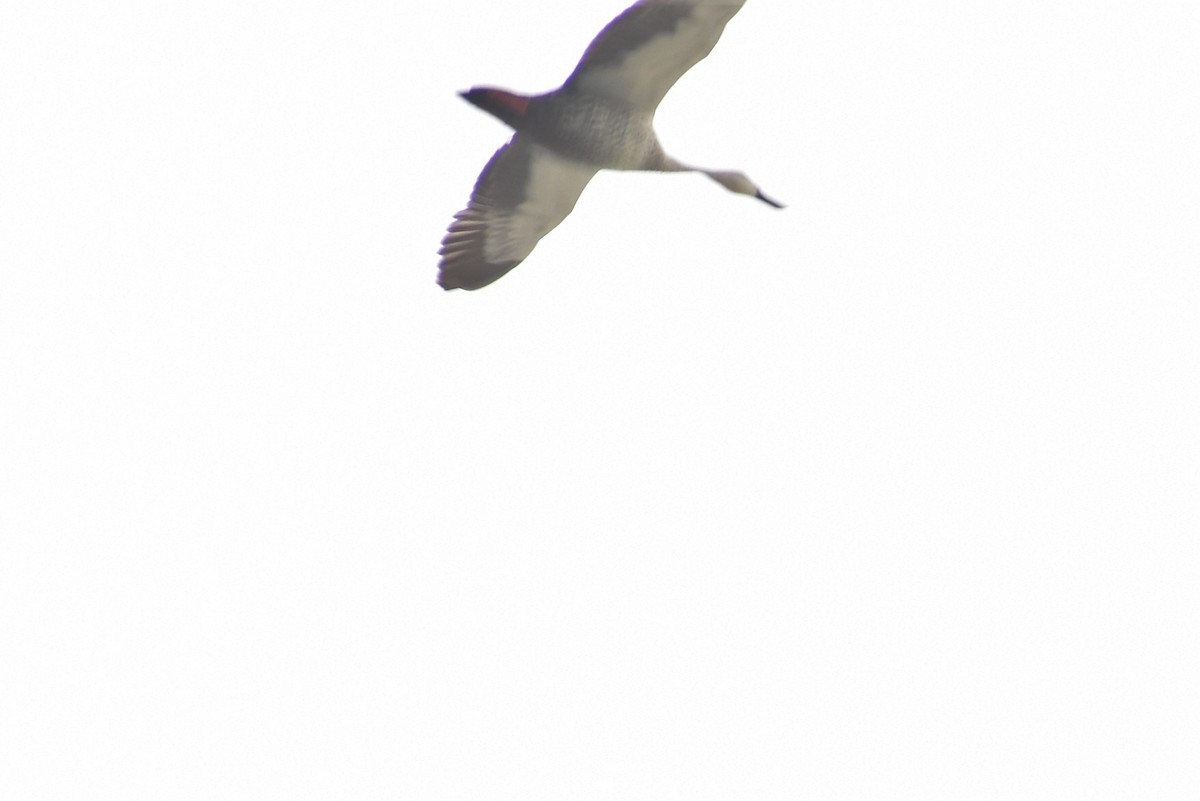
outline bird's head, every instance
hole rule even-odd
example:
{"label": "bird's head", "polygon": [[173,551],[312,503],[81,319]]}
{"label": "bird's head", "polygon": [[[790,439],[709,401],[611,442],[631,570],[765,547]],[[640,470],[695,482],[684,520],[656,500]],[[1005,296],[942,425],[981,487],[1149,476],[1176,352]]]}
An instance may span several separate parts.
{"label": "bird's head", "polygon": [[785,208],[782,204],[768,197],[743,173],[735,171],[714,170],[705,172],[708,176],[732,192],[752,196],[776,208]]}

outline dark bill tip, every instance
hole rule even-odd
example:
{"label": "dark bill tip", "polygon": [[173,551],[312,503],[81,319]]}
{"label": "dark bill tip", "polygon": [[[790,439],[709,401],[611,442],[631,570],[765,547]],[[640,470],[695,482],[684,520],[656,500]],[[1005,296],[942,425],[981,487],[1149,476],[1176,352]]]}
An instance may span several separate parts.
{"label": "dark bill tip", "polygon": [[781,209],[785,208],[784,204],[778,202],[768,197],[760,191],[758,191],[755,196],[758,199],[775,208]]}

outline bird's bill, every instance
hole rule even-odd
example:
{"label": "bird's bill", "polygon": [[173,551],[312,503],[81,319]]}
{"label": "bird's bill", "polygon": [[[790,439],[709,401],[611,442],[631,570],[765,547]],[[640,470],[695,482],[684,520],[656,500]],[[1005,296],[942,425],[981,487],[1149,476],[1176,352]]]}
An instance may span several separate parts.
{"label": "bird's bill", "polygon": [[755,195],[756,198],[775,208],[779,208],[780,209],[785,208],[784,204],[778,202],[768,197],[759,190]]}

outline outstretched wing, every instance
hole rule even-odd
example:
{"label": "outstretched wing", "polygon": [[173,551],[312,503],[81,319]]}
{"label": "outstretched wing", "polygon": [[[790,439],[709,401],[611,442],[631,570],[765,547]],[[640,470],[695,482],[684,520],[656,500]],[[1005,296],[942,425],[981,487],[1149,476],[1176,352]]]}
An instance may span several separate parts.
{"label": "outstretched wing", "polygon": [[564,87],[599,95],[627,103],[635,108],[653,112],[667,92],[685,72],[710,53],[721,35],[726,24],[744,5],[745,0],[640,0],[610,22],[591,43]]}
{"label": "outstretched wing", "polygon": [[438,283],[445,289],[478,289],[499,279],[528,256],[541,238],[555,227],[570,213],[587,183],[597,173],[597,168],[567,159],[521,135],[517,134],[493,156],[479,177],[466,209],[458,212],[441,244]]}

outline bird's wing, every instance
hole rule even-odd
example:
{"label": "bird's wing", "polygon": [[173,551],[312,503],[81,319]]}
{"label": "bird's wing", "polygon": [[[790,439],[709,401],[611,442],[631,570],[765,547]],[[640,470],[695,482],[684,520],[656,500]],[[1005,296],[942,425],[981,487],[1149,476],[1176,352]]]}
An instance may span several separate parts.
{"label": "bird's wing", "polygon": [[640,0],[609,23],[591,43],[564,87],[599,95],[626,103],[635,108],[652,112],[675,83],[685,72],[710,53],[727,23],[744,5],[745,0]]}
{"label": "bird's wing", "polygon": [[599,169],[567,159],[518,134],[495,153],[478,178],[467,207],[456,214],[441,244],[438,283],[445,289],[478,289],[500,278],[529,255],[540,239],[560,223],[571,211],[585,186]]}

